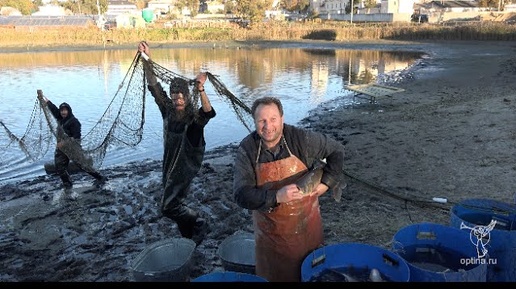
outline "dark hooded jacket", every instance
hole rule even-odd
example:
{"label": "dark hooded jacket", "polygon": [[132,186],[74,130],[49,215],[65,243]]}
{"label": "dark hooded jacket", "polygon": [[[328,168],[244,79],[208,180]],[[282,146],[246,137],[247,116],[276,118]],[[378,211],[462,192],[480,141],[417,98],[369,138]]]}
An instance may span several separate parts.
{"label": "dark hooded jacket", "polygon": [[[59,108],[54,105],[51,101],[48,101],[47,104],[52,114],[57,120],[59,126],[61,126],[64,132],[67,136],[72,137],[77,140],[81,140],[81,124],[77,118],[73,114],[72,109],[68,103],[64,102],[60,104]],[[68,115],[66,118],[62,118],[59,110],[65,106],[68,110]]]}

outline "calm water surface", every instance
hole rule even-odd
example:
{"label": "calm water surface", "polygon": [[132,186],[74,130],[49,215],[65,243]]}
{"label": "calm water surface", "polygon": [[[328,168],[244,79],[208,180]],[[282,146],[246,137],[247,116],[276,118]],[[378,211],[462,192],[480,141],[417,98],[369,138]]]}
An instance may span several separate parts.
{"label": "calm water surface", "polygon": [[[286,123],[295,124],[308,115],[309,111],[323,103],[330,106],[334,103],[351,104],[354,96],[343,87],[350,83],[356,84],[376,82],[380,75],[395,73],[411,66],[422,56],[419,52],[350,50],[288,48],[250,49],[195,48],[160,49],[156,48],[151,51],[153,60],[174,72],[192,78],[200,71],[208,71],[217,76],[233,94],[250,106],[255,99],[263,96],[272,95],[279,97],[284,105]],[[67,101],[82,124],[83,136],[87,133],[101,116],[115,95],[134,58],[136,50],[107,50],[109,51],[36,52],[0,54],[0,80],[2,84],[0,114],[0,119],[18,138],[24,134],[36,100],[36,89],[42,89],[45,95],[57,105]],[[146,105],[146,120],[142,142],[135,148],[119,147],[108,150],[102,169],[129,162],[146,159],[162,159],[162,119],[150,94]],[[249,132],[238,120],[227,103],[216,95],[208,81],[205,87],[218,116],[211,120],[206,129],[207,149],[238,142]],[[17,147],[7,147],[8,137],[0,127],[0,183],[9,182],[45,174],[43,164],[53,160],[53,147],[41,161],[29,162]]]}

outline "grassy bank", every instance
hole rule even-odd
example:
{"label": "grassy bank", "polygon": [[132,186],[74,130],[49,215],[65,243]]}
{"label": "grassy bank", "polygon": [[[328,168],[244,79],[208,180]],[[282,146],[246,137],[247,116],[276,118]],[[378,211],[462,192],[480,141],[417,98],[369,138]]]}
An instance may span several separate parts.
{"label": "grassy bank", "polygon": [[391,40],[475,40],[498,41],[516,41],[516,26],[497,22],[477,22],[473,24],[466,24],[450,26],[430,25],[421,25],[409,23],[403,24],[352,24],[345,22],[328,22],[318,23],[294,23],[290,22],[268,23],[252,28],[242,28],[236,25],[213,27],[175,27],[171,28],[153,27],[130,29],[116,29],[101,31],[95,27],[85,28],[72,28],[66,27],[56,28],[20,27],[14,28],[4,27],[0,28],[0,47],[23,48],[37,47],[130,45],[143,39],[154,42],[167,43],[204,41],[202,42],[227,41],[254,41],[275,40],[279,41],[292,40],[304,40],[308,39],[336,41]]}

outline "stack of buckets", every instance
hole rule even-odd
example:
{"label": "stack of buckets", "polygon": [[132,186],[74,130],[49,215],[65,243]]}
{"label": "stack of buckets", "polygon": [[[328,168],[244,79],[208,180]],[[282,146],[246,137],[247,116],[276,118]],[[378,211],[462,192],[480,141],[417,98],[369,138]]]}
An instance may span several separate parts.
{"label": "stack of buckets", "polygon": [[451,211],[450,226],[431,223],[414,224],[403,228],[394,235],[392,250],[386,250],[376,246],[354,243],[344,243],[322,247],[315,250],[304,259],[301,272],[303,282],[321,281],[318,278],[325,269],[340,270],[348,268],[377,268],[387,281],[402,282],[516,282],[516,211],[516,206],[488,199],[470,199],[454,206]]}
{"label": "stack of buckets", "polygon": [[475,262],[471,259],[476,257],[476,249],[471,243],[468,233],[455,228],[431,223],[422,223],[408,226],[400,230],[395,234],[392,246],[394,251],[408,262],[410,270],[410,282],[486,282],[486,265]]}
{"label": "stack of buckets", "polygon": [[[346,274],[341,276],[351,276],[356,275],[348,272],[370,272],[374,269],[378,270],[383,281],[402,282],[408,282],[410,273],[407,263],[398,255],[388,250],[376,246],[358,243],[342,243],[322,247],[315,250],[306,257],[302,263],[301,272],[301,282],[313,282],[322,281],[323,277],[327,271],[340,272]],[[367,275],[360,278],[356,278],[357,281],[366,281]],[[346,282],[344,278],[342,282]]]}
{"label": "stack of buckets", "polygon": [[486,199],[469,199],[453,207],[451,214],[451,226],[462,230],[468,232],[471,238],[471,242],[476,244],[477,254],[478,259],[483,261],[487,266],[487,282],[516,282],[516,231],[516,206],[494,200]]}
{"label": "stack of buckets", "polygon": [[[402,282],[516,282],[516,210],[516,206],[488,199],[470,199],[456,205],[451,210],[450,226],[431,223],[419,223],[402,228],[393,237],[392,250],[387,250],[376,246],[357,243],[343,243],[325,246],[312,251],[304,260],[301,267],[301,282],[319,282],[330,281],[320,277],[329,272],[347,277],[349,272],[360,272],[367,270],[378,269],[383,281]],[[240,272],[232,272],[228,271],[209,274],[198,278],[194,282],[216,281],[223,282],[268,282],[259,276]],[[371,281],[365,279],[357,281]]]}

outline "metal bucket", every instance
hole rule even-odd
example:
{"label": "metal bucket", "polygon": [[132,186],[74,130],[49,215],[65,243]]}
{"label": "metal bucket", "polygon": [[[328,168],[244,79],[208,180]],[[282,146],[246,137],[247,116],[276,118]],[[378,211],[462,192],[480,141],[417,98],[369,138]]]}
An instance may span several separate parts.
{"label": "metal bucket", "polygon": [[396,233],[393,239],[393,251],[400,255],[409,265],[410,273],[410,282],[486,282],[487,268],[485,264],[477,264],[469,261],[476,256],[476,251],[470,244],[469,234],[454,228],[438,224],[428,223],[421,223],[408,226],[403,228]]}
{"label": "metal bucket", "polygon": [[[343,243],[321,247],[315,250],[306,257],[303,262],[301,268],[301,276],[302,282],[338,282],[369,281],[376,282],[380,281],[403,282],[408,282],[410,274],[409,268],[405,261],[398,255],[388,250],[375,246],[357,243]],[[381,276],[378,278],[370,275]],[[379,274],[373,274],[374,271]]]}
{"label": "metal bucket", "polygon": [[470,235],[471,241],[463,246],[468,246],[476,249],[478,255],[476,261],[487,263],[487,282],[516,282],[516,205],[511,204],[489,199],[468,199],[454,206],[451,211],[451,218],[450,222],[452,227],[460,229]]}
{"label": "metal bucket", "polygon": [[255,243],[254,234],[250,233],[235,233],[222,241],[217,251],[218,256],[221,258],[223,266],[226,271],[243,272],[241,273],[255,274],[255,266],[256,262],[255,255]]}
{"label": "metal bucket", "polygon": [[209,274],[203,275],[192,280],[192,282],[268,282],[267,280],[261,277],[256,275],[238,272],[224,271],[226,272],[214,272]]}
{"label": "metal bucket", "polygon": [[153,243],[138,254],[131,264],[134,279],[139,282],[181,282],[188,281],[192,263],[192,256],[196,246],[195,242],[190,239],[184,238],[174,238]]}

